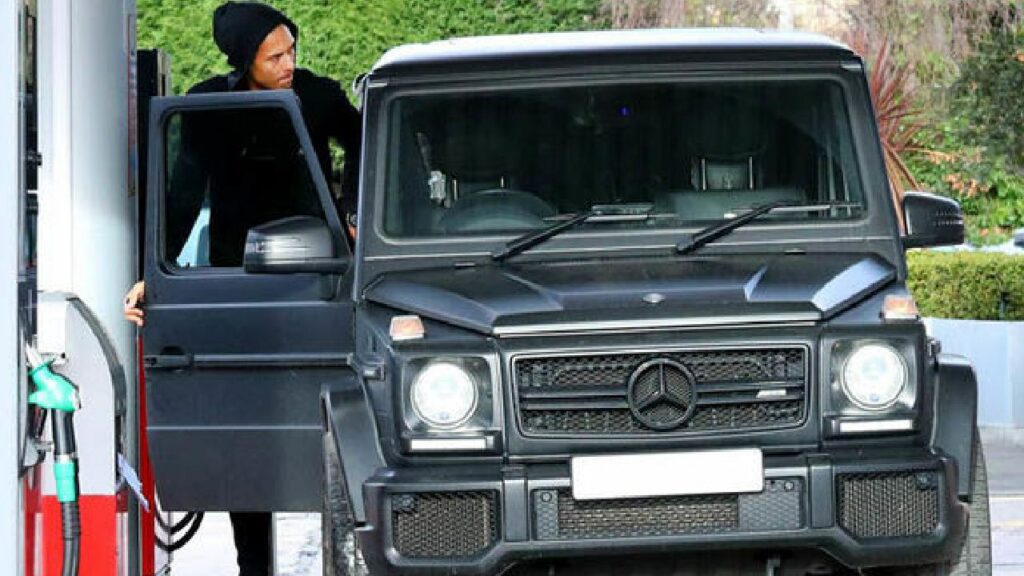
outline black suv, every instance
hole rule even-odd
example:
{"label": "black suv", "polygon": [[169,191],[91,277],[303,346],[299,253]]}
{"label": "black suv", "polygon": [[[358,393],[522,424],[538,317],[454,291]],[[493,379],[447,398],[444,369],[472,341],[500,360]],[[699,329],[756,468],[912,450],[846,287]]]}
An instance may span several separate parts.
{"label": "black suv", "polygon": [[[474,38],[400,47],[386,53],[360,84],[365,121],[358,215],[340,213],[301,121],[301,105],[290,91],[161,98],[153,103],[146,270],[149,303],[145,335],[149,440],[162,504],[172,510],[323,510],[327,574],[488,574],[574,558],[590,573],[618,573],[664,562],[680,573],[713,563],[717,574],[827,573],[895,565],[906,574],[988,574],[990,561],[984,465],[975,427],[976,383],[972,368],[928,338],[906,287],[905,248],[961,242],[962,214],[954,201],[910,192],[894,210],[862,60],[847,48],[819,36],[742,30],[604,32]],[[250,229],[238,261],[210,261],[210,231],[230,219],[222,203],[205,205],[178,255],[165,250],[187,174],[192,145],[217,158],[206,191],[220,177],[245,190],[236,200],[265,206],[266,223]]]}

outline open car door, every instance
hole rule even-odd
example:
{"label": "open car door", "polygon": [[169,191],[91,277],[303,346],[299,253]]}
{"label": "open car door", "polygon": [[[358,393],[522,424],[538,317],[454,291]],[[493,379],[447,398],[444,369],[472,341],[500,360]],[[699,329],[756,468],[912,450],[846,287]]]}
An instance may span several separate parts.
{"label": "open car door", "polygon": [[291,91],[210,94],[154,99],[151,113],[149,179],[145,258],[146,307],[143,333],[149,444],[161,505],[167,510],[319,511],[321,504],[321,422],[318,397],[323,386],[352,376],[348,361],[352,348],[351,254],[339,218],[303,122],[297,98]]}

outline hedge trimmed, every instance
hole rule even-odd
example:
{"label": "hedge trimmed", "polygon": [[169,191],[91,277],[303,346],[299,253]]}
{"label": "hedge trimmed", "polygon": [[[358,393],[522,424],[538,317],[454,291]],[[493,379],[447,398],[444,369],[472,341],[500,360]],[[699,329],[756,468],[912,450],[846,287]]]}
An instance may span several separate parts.
{"label": "hedge trimmed", "polygon": [[1006,255],[998,253],[913,251],[906,255],[909,272],[908,286],[913,295],[921,314],[928,317],[985,320],[1024,320],[1024,257]]}

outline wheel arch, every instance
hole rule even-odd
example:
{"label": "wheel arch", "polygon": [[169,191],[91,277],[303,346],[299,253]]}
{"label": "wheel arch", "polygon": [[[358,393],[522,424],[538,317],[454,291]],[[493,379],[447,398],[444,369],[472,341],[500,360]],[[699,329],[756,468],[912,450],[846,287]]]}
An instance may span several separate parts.
{"label": "wheel arch", "polygon": [[963,500],[970,501],[974,473],[973,466],[975,455],[975,438],[977,426],[977,381],[975,372],[970,362],[964,357],[948,354],[940,354],[936,363],[933,427],[931,441],[933,447],[942,451],[955,459],[958,471],[957,494]]}
{"label": "wheel arch", "polygon": [[369,400],[357,376],[353,373],[350,378],[325,385],[321,393],[321,405],[324,430],[335,444],[341,465],[342,476],[356,523],[364,523],[366,519],[362,485],[379,469],[385,465],[380,448],[378,431]]}

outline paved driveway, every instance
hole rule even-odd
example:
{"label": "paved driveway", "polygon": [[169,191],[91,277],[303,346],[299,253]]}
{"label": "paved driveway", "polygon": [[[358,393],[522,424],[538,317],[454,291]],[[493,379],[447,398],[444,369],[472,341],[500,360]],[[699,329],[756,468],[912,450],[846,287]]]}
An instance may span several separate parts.
{"label": "paved driveway", "polygon": [[1003,576],[1024,576],[1024,448],[1007,438],[994,438],[984,435],[984,445],[989,477],[994,573]]}

